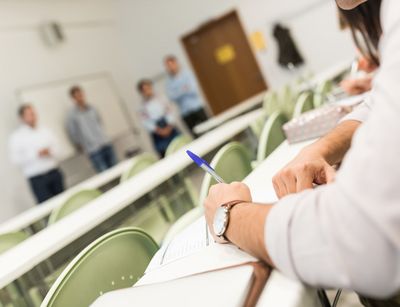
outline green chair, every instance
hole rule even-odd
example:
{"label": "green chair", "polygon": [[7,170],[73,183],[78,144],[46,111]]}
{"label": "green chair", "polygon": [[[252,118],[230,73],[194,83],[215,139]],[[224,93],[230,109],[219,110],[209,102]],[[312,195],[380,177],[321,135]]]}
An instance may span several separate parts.
{"label": "green chair", "polygon": [[150,153],[143,153],[133,158],[131,166],[127,171],[122,174],[120,181],[121,183],[125,182],[133,177],[139,173],[152,165],[158,161],[158,158],[154,155]]}
{"label": "green chair", "polygon": [[[23,296],[25,295],[21,291],[22,288],[27,288],[23,280],[19,280],[7,286],[3,289],[8,295],[11,301],[13,301],[5,306],[23,307],[28,306]],[[27,233],[20,231],[22,232],[17,232],[2,234],[0,236],[0,255],[11,249],[24,241],[30,237]],[[30,289],[26,295],[28,296],[30,301],[33,306],[39,306],[38,301],[43,300],[37,288],[34,287]]]}
{"label": "green chair", "polygon": [[[237,142],[231,142],[220,149],[212,160],[211,165],[224,181],[228,183],[236,181],[242,181],[252,171],[251,160],[251,154],[245,146]],[[202,206],[211,186],[217,183],[209,174],[206,174],[203,180],[200,192],[199,204]]]}
{"label": "green chair", "polygon": [[140,210],[130,218],[124,222],[123,227],[136,227],[142,229],[154,239],[157,243],[161,243],[171,226],[171,216],[174,217],[173,213],[170,213],[169,210],[171,210],[171,206],[168,200],[165,196],[162,196],[158,199],[151,202],[146,206]]}
{"label": "green chair", "polygon": [[[190,196],[191,205],[186,202],[178,201],[174,201],[170,204],[173,206],[172,210],[178,219],[182,214],[182,209],[186,214],[186,211],[192,209],[194,204],[198,201],[198,193],[191,180],[182,173],[180,173],[179,176],[183,183],[183,188],[179,188],[175,190],[174,196],[174,200],[178,200],[180,197],[186,193]],[[174,139],[168,147],[166,153],[166,157],[170,156],[189,144],[193,141],[192,137],[185,135],[180,135]],[[172,205],[176,203],[177,207]],[[172,184],[176,185],[175,183]]]}
{"label": "green chair", "polygon": [[274,112],[279,111],[281,106],[280,105],[279,99],[277,93],[273,91],[269,91],[265,96],[263,104],[263,108],[267,116],[269,116],[273,114]]}
{"label": "green chair", "polygon": [[293,114],[293,118],[299,117],[302,114],[313,109],[314,108],[313,95],[311,92],[303,92],[299,97],[295,106],[294,112]]}
{"label": "green chair", "polygon": [[169,145],[166,151],[166,156],[169,156],[176,152],[185,146],[191,143],[193,140],[190,136],[186,135],[181,135],[177,137],[169,144]]}
{"label": "green chair", "polygon": [[267,119],[267,115],[265,114],[264,114],[260,116],[260,117],[250,124],[250,128],[253,133],[256,137],[258,139],[260,138],[262,131],[263,128]]}
{"label": "green chair", "polygon": [[98,190],[85,190],[78,192],[70,197],[63,205],[53,211],[50,215],[48,224],[51,225],[68,215],[84,206],[98,197],[102,195],[102,192]]}
{"label": "green chair", "polygon": [[[241,181],[252,171],[251,160],[251,155],[245,146],[237,142],[231,142],[220,149],[212,160],[211,165],[222,178],[227,182]],[[203,203],[208,194],[210,187],[217,182],[208,174],[206,174],[203,180],[201,188],[200,197],[198,203],[198,207],[193,209],[184,215],[171,227],[164,240],[164,244],[171,241],[175,236],[196,220],[202,216],[203,212]]]}
{"label": "green chair", "polygon": [[[286,84],[282,89],[279,96],[280,103],[280,107],[279,111],[289,119],[291,119],[295,108],[296,96],[297,96],[292,88],[289,84]],[[272,115],[271,113],[270,116]]]}
{"label": "green chair", "polygon": [[12,233],[2,234],[0,236],[0,255],[5,252],[14,247],[28,238],[30,238],[28,234],[24,232],[16,232]]}
{"label": "green chair", "polygon": [[264,127],[263,131],[261,135],[258,149],[257,154],[257,164],[263,161],[282,143],[286,138],[282,128],[287,121],[287,117],[282,114],[276,111],[272,116],[270,116],[267,122]]}
{"label": "green chair", "polygon": [[326,80],[328,81],[323,82],[317,86],[317,87],[315,90],[314,107],[317,108],[322,106],[327,100],[327,98],[329,94],[333,89],[333,82],[330,80]]}
{"label": "green chair", "polygon": [[133,286],[137,281],[144,274],[145,270],[151,259],[158,249],[158,245],[150,236],[140,229],[134,228],[123,228],[111,232],[101,237],[85,248],[68,266],[54,284],[46,296],[41,306],[44,307],[86,307],[93,303],[98,297],[107,292]]}

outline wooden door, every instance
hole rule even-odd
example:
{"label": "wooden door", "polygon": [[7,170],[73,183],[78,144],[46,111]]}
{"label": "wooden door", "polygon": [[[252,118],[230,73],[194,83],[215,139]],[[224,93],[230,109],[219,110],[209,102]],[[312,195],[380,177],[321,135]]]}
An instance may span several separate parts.
{"label": "wooden door", "polygon": [[267,89],[266,84],[242,26],[236,11],[234,11],[222,17],[209,22],[182,38],[183,44],[194,69],[203,91],[214,114],[220,113]]}

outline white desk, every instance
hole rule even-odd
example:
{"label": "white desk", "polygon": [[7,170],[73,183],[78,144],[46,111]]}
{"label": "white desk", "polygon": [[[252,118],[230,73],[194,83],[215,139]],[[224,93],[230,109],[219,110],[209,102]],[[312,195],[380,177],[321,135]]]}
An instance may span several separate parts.
{"label": "white desk", "polygon": [[97,189],[119,178],[123,173],[131,164],[131,160],[126,160],[106,171],[92,177],[54,197],[49,200],[22,213],[0,225],[0,234],[18,231],[28,227],[50,215],[51,212],[63,204],[70,196],[79,191],[87,189]]}
{"label": "white desk", "polygon": [[[137,200],[188,166],[192,163],[185,153],[185,147],[174,154],[165,158],[142,172],[127,182],[114,188],[82,208],[33,236],[14,248],[0,256],[0,289],[12,282],[72,242],[97,226]],[[257,110],[229,122],[194,141],[187,147],[200,155],[204,155],[215,149],[246,129],[252,122],[262,114],[262,110]]]}
{"label": "white desk", "polygon": [[[230,293],[229,280],[235,280],[237,270],[228,269],[224,272],[223,279],[218,282],[210,277],[213,275],[199,275],[201,269],[208,271],[207,266],[214,261],[221,262],[227,267],[232,267],[231,259],[238,256],[232,252],[232,245],[217,245],[218,250],[206,248],[199,251],[197,255],[192,254],[174,261],[165,267],[161,275],[159,269],[151,270],[138,284],[143,285],[148,285],[157,280],[157,284],[146,287],[142,287],[117,291],[102,298],[94,305],[98,307],[112,305],[118,307],[129,306],[129,303],[136,302],[145,306],[150,306],[145,299],[149,297],[152,291],[156,290],[164,296],[154,297],[150,300],[156,305],[161,303],[161,299],[167,304],[173,302],[175,306],[185,306],[185,301],[194,300],[194,306],[199,306],[207,304],[207,306],[222,306],[227,297],[219,297],[217,292],[212,290],[220,288],[221,284],[227,284],[226,290]],[[302,148],[312,141],[291,145],[285,142],[264,162],[243,181],[250,186],[254,202],[271,203],[277,200],[272,184],[272,177],[288,162],[295,157]],[[257,306],[301,307],[305,306],[310,307],[316,306],[316,299],[315,290],[309,289],[299,282],[287,278],[277,271],[273,271],[263,291]],[[243,292],[249,284],[236,285],[235,295],[230,296],[229,306],[241,306],[243,299]],[[178,293],[182,289],[184,293],[178,295],[182,298],[171,297],[171,293]],[[191,273],[183,271],[177,273],[181,267],[188,268]],[[202,233],[198,236],[203,236],[203,228],[195,228]],[[174,273],[178,279],[169,281]],[[214,296],[212,297],[204,297],[204,292]],[[188,274],[194,278],[186,278],[185,274]],[[243,258],[244,263],[248,262],[248,258]],[[217,284],[210,286],[210,281]],[[200,283],[203,291],[199,291]],[[190,233],[195,237],[195,233]],[[179,280],[184,280],[183,284]]]}
{"label": "white desk", "polygon": [[264,92],[258,94],[237,105],[218,115],[213,117],[205,122],[202,123],[194,127],[194,131],[198,136],[205,133],[240,115],[250,111],[255,108],[262,105],[265,94],[268,92],[264,91]]}

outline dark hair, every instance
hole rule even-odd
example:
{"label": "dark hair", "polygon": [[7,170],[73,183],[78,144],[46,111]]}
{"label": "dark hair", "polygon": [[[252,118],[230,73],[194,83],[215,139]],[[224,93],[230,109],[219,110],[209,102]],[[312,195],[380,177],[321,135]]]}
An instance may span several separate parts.
{"label": "dark hair", "polygon": [[30,104],[25,104],[21,105],[18,109],[18,115],[21,119],[22,118],[24,114],[27,109],[32,108],[32,105]]}
{"label": "dark hair", "polygon": [[149,79],[143,79],[139,81],[137,85],[137,89],[141,94],[143,90],[144,85],[145,86],[146,85],[151,85],[154,83]]}
{"label": "dark hair", "polygon": [[82,91],[81,87],[77,86],[72,86],[69,92],[69,93],[71,97],[74,97],[76,93]]}
{"label": "dark hair", "polygon": [[[351,10],[344,10],[339,8],[340,15],[342,23],[346,26],[347,25],[351,30],[353,38],[357,47],[361,53],[375,64],[379,66],[380,62],[379,49],[379,43],[382,33],[382,28],[380,16],[381,4],[382,0],[370,0]],[[359,36],[360,33],[361,39]]]}
{"label": "dark hair", "polygon": [[176,62],[177,62],[177,57],[174,55],[167,55],[166,57],[165,55],[164,61],[167,62],[171,62],[169,61]]}

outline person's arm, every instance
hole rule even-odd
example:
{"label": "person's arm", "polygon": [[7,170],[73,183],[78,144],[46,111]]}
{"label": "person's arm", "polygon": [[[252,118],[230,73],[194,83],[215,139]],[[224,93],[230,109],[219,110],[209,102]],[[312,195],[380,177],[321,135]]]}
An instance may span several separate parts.
{"label": "person's arm", "polygon": [[71,141],[74,145],[76,147],[81,147],[79,135],[78,128],[72,114],[71,114],[67,117],[66,128],[67,132],[69,137]]}
{"label": "person's arm", "polygon": [[353,136],[355,132],[359,127],[361,122],[353,120],[346,120],[338,125],[336,128],[316,142],[303,149],[297,157],[286,166],[277,174],[273,177],[273,182],[275,190],[279,198],[308,189],[313,188],[313,184],[324,184],[334,181],[335,173],[334,165],[340,163],[350,147]]}
{"label": "person's arm", "polygon": [[[400,47],[400,31],[398,14],[387,14],[388,18],[394,19],[387,23],[387,34],[383,46],[381,70],[375,82],[372,96],[374,107],[368,119],[360,128],[354,138],[352,147],[346,156],[334,182],[316,189],[288,196],[276,203],[265,215],[264,246],[275,267],[287,275],[317,287],[350,289],[366,296],[377,298],[387,298],[400,290],[400,238],[400,191],[399,187],[400,169],[398,162],[400,155],[400,145],[397,140],[400,129],[400,95],[398,90],[400,63],[398,51]],[[252,222],[239,206],[232,211],[233,218],[228,229],[228,238],[237,245],[249,251],[261,249],[249,238],[255,235],[260,237],[260,219]],[[220,189],[226,194],[224,201],[240,199],[236,192],[237,188],[226,189],[221,186],[213,189],[205,202],[207,218],[210,224],[216,208],[221,205],[219,201]],[[390,0],[385,3],[392,13],[400,10],[400,2]],[[253,210],[264,214],[256,205]],[[239,230],[247,233],[246,237],[239,234]]]}
{"label": "person's arm", "polygon": [[146,108],[142,108],[139,113],[140,113],[140,115],[143,125],[148,132],[153,133],[157,133],[157,128],[158,128],[155,122],[154,121],[145,109]]}

